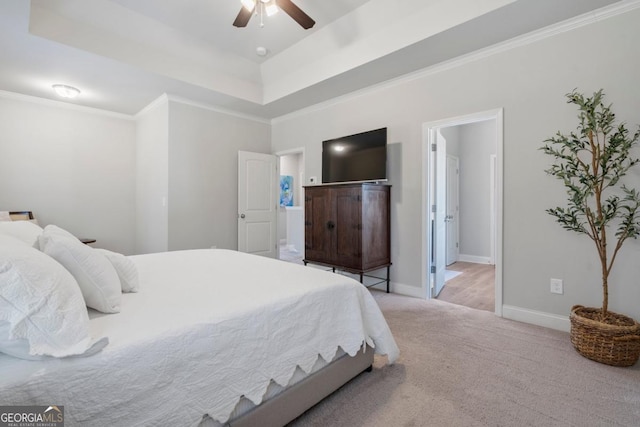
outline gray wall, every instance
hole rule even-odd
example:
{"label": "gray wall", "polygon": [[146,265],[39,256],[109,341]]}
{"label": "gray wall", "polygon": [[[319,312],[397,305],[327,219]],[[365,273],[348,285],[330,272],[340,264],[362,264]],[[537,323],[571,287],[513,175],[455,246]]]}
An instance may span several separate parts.
{"label": "gray wall", "polygon": [[135,122],[125,117],[103,112],[64,106],[60,103],[23,96],[11,98],[4,95],[0,98],[0,210],[32,210],[42,225],[55,224],[78,236],[96,238],[101,247],[128,254],[134,253],[135,219],[132,213],[135,199]]}
{"label": "gray wall", "polygon": [[460,253],[462,259],[466,256],[491,259],[491,233],[490,172],[490,156],[496,154],[496,120],[490,120],[459,126],[460,146],[459,150],[460,168],[460,191],[459,195],[460,205]]}
{"label": "gray wall", "polygon": [[249,151],[270,154],[270,127],[267,123],[239,117],[170,100],[169,105],[169,174],[168,249],[172,250],[216,247],[220,248],[237,249],[238,151]]}
{"label": "gray wall", "polygon": [[167,99],[163,96],[146,111],[137,117],[136,137],[136,253],[140,254],[145,253],[162,252],[168,250],[168,155],[168,117],[169,111]]}
{"label": "gray wall", "polygon": [[[504,242],[503,297],[505,304],[537,311],[566,315],[573,304],[600,306],[601,290],[596,252],[588,238],[563,231],[544,210],[565,202],[565,192],[560,183],[543,173],[551,161],[538,150],[544,140],[559,130],[568,131],[576,128],[576,111],[566,104],[564,94],[576,87],[588,93],[604,87],[620,119],[632,123],[640,123],[640,87],[637,83],[640,70],[640,10],[634,10],[623,15],[614,17],[438,72],[418,75],[284,117],[274,121],[272,135],[274,153],[305,144],[306,176],[321,176],[321,140],[384,126],[389,127],[389,167],[392,190],[392,280],[408,287],[420,288],[423,261],[421,257],[422,173],[422,123],[503,107],[504,111],[504,211],[503,238]],[[638,241],[630,241],[619,256],[617,268],[611,279],[610,308],[640,318],[640,287],[637,282],[640,245]],[[564,278],[565,295],[549,294],[549,277]],[[628,181],[632,186],[640,187],[640,175],[635,171]]]}
{"label": "gray wall", "polygon": [[462,126],[450,126],[452,127],[441,128],[441,135],[445,138],[446,142],[446,154],[454,156],[460,158],[460,130]]}

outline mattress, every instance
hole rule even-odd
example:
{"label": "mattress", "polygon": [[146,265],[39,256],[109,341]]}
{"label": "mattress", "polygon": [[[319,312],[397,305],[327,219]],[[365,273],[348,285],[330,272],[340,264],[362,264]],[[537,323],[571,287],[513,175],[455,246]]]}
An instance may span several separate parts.
{"label": "mattress", "polygon": [[340,349],[352,356],[366,343],[393,362],[398,357],[398,349],[376,302],[362,285],[347,277],[276,260],[225,250],[194,250],[132,256],[140,275],[140,293],[123,295],[120,314],[90,313],[93,337],[108,336],[110,343],[101,353],[87,358],[56,359],[36,362],[19,360],[0,354],[0,400],[5,404],[64,405],[66,425],[197,425],[205,414],[222,424],[227,421],[242,398],[259,405],[271,383],[283,386],[289,384],[296,371],[310,372],[320,359],[330,362]]}

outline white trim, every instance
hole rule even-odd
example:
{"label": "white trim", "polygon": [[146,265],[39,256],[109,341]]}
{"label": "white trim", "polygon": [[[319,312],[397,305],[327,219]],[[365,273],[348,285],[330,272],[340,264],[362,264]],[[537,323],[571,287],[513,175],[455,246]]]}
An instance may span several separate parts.
{"label": "white trim", "polygon": [[640,0],[624,0],[546,27],[475,51],[386,81],[375,84],[359,90],[282,115],[271,119],[272,124],[276,123],[328,108],[337,104],[369,94],[373,92],[408,82],[428,76],[437,74],[523,46],[566,32],[629,12],[640,7]]}
{"label": "white trim", "polygon": [[466,262],[480,264],[492,264],[491,259],[490,257],[485,257],[472,255],[460,254],[458,258],[460,262]]}
{"label": "white trim", "polygon": [[427,299],[431,298],[431,279],[429,256],[429,239],[428,235],[431,225],[431,210],[429,207],[431,195],[430,185],[426,185],[430,180],[430,153],[431,141],[435,138],[431,135],[432,130],[427,123],[424,123],[422,129],[422,176],[421,180],[422,194],[421,228],[422,239],[421,252],[419,260],[421,267],[421,293],[420,298]]}
{"label": "white trim", "polygon": [[503,316],[503,282],[502,267],[503,257],[502,253],[503,239],[503,211],[503,148],[504,144],[503,123],[503,108],[481,112],[424,123],[422,127],[422,151],[423,155],[422,168],[422,189],[422,250],[419,261],[422,267],[421,288],[423,298],[429,298],[430,276],[428,272],[430,265],[429,249],[431,233],[429,218],[432,216],[428,205],[431,198],[431,190],[427,184],[429,176],[429,169],[431,154],[431,145],[434,140],[435,131],[439,128],[454,126],[487,120],[495,120],[496,126],[496,190],[495,194],[496,200],[496,237],[495,282],[495,315]]}
{"label": "white trim", "polygon": [[495,295],[495,313],[499,316],[503,315],[503,292],[504,287],[503,282],[503,211],[504,201],[503,196],[504,180],[504,171],[503,166],[504,160],[504,141],[503,120],[504,114],[502,109],[498,109],[496,117],[496,138],[497,142],[496,153],[496,162],[495,177],[496,181],[495,196],[495,257],[494,261],[495,269],[496,292]]}
{"label": "white trim", "polygon": [[146,106],[143,108],[137,113],[133,116],[137,119],[153,110],[154,109],[160,106],[168,103],[168,97],[166,93],[164,93],[161,95]]}
{"label": "white trim", "polygon": [[503,317],[508,319],[527,323],[562,331],[569,332],[570,330],[570,321],[568,316],[563,316],[550,313],[527,309],[519,307],[507,305],[503,305]]}
{"label": "white trim", "polygon": [[200,102],[195,101],[182,97],[175,95],[168,94],[167,96],[169,100],[175,102],[196,107],[215,112],[223,114],[253,121],[265,124],[271,124],[271,120],[266,118],[239,112],[232,110],[223,108]]}
{"label": "white trim", "polygon": [[489,264],[495,264],[496,254],[496,208],[496,167],[497,157],[494,153],[489,156],[490,186],[490,255]]}
{"label": "white trim", "polygon": [[[390,284],[390,293],[411,297],[417,298],[424,299],[421,288],[400,283],[391,281]],[[386,292],[386,284],[382,283],[369,288],[375,289]]]}
{"label": "white trim", "polygon": [[295,154],[301,154],[304,156],[305,151],[305,147],[297,147],[299,148],[294,148],[280,151],[273,153],[274,155],[279,156],[283,156]]}
{"label": "white trim", "polygon": [[0,98],[21,101],[42,105],[50,107],[61,108],[92,114],[100,115],[125,120],[135,120],[135,116],[131,115],[76,104],[28,95],[8,91],[0,90]]}

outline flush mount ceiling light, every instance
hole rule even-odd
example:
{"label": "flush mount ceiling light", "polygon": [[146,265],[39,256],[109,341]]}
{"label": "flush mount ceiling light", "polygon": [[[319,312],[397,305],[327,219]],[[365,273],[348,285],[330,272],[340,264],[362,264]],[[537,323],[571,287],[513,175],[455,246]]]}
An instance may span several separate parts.
{"label": "flush mount ceiling light", "polygon": [[58,95],[64,98],[74,98],[80,94],[80,90],[74,87],[62,84],[54,84],[52,87]]}
{"label": "flush mount ceiling light", "polygon": [[260,26],[264,27],[264,15],[271,16],[277,12],[279,7],[305,29],[308,29],[314,26],[315,21],[293,3],[289,0],[240,0],[243,6],[232,25],[238,27],[246,27],[253,13],[260,16]]}

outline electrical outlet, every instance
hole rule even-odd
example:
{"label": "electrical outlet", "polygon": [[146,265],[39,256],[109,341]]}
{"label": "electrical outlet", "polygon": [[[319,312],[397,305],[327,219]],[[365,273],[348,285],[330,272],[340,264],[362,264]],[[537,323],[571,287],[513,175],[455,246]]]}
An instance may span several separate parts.
{"label": "electrical outlet", "polygon": [[550,292],[556,294],[563,294],[563,280],[561,279],[551,278],[550,281]]}

